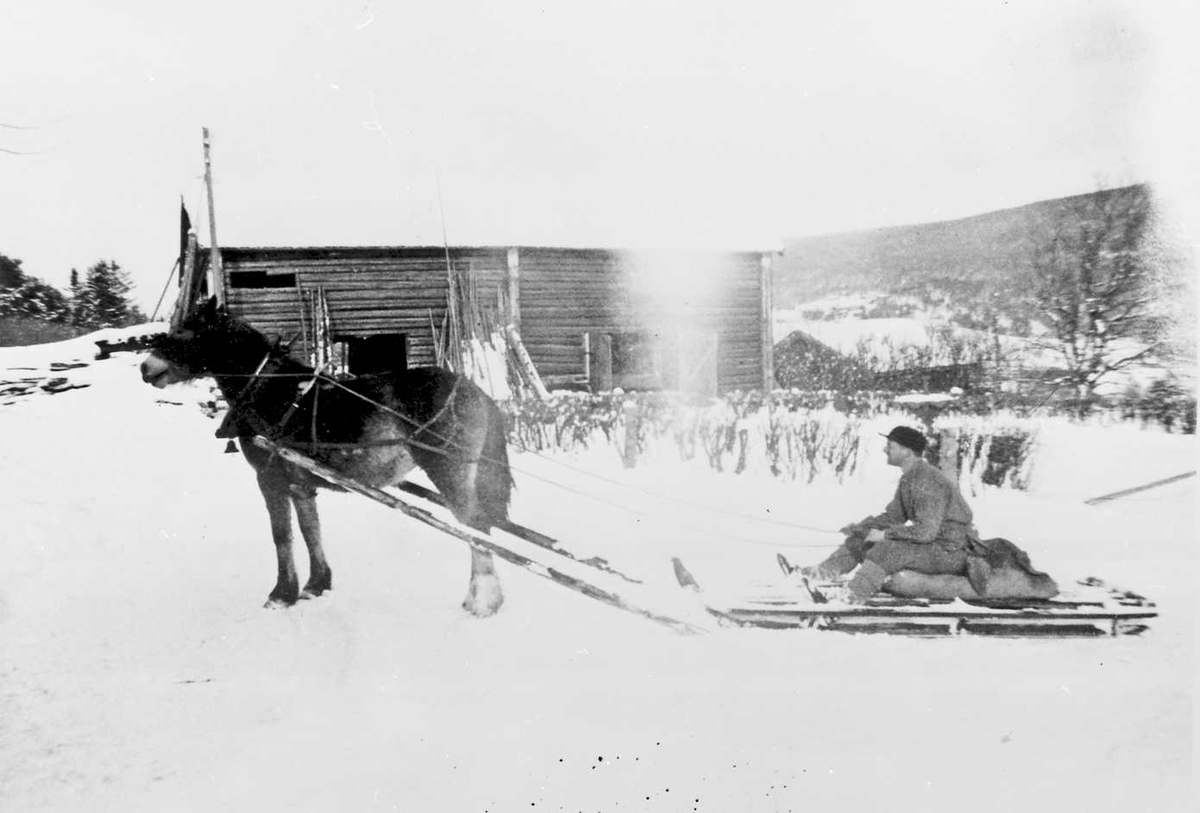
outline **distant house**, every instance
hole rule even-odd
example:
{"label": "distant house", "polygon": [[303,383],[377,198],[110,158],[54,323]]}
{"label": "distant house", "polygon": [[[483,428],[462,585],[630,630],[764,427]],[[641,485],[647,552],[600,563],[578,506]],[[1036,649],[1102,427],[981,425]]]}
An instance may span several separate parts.
{"label": "distant house", "polygon": [[[312,295],[320,289],[327,306],[330,336],[347,348],[351,373],[401,361],[410,366],[430,364],[435,360],[434,333],[446,319],[450,274],[455,274],[499,324],[515,326],[536,368],[549,385],[677,389],[712,394],[741,389],[758,389],[774,381],[771,324],[771,252],[632,251],[608,249],[519,246],[220,248],[222,271],[214,286],[229,308],[263,332],[297,340],[296,353],[313,331]],[[201,277],[210,262],[208,251],[197,253],[195,265]]]}
{"label": "distant house", "polygon": [[817,339],[803,330],[794,330],[776,345],[774,350],[777,385],[784,388],[794,388],[804,390],[833,390],[848,391],[869,389],[873,376],[872,371],[852,357],[844,354]]}
{"label": "distant house", "polygon": [[969,391],[984,384],[986,371],[982,361],[957,362],[939,358],[923,325],[909,318],[864,320],[815,321],[793,331],[775,348],[776,379],[780,386],[816,390],[885,390],[897,392],[946,392],[953,388]]}

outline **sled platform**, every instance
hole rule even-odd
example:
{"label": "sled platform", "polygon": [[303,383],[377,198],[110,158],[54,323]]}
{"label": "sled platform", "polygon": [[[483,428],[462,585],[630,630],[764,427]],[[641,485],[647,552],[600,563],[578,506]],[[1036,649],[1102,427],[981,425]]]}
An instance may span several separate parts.
{"label": "sled platform", "polygon": [[1051,600],[983,600],[899,598],[883,594],[872,597],[864,604],[840,603],[832,599],[825,603],[815,603],[806,596],[802,584],[787,582],[758,586],[748,596],[718,596],[705,592],[678,558],[673,560],[677,582],[700,598],[707,613],[723,626],[774,629],[810,629],[856,633],[882,633],[921,636],[972,635],[1019,637],[1106,637],[1141,634],[1157,614],[1154,603],[1135,593],[1119,590],[1098,579],[1086,579]]}

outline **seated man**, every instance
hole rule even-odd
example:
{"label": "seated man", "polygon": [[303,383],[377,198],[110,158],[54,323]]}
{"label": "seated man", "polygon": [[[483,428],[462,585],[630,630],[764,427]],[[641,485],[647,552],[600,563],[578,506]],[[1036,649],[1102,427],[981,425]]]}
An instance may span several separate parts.
{"label": "seated man", "polygon": [[[858,569],[847,585],[849,602],[861,603],[881,588],[890,575],[905,569],[931,575],[967,576],[979,595],[985,594],[989,567],[986,558],[969,555],[971,548],[978,543],[978,536],[972,524],[973,515],[955,483],[922,457],[927,441],[921,431],[899,425],[887,435],[887,463],[903,471],[895,495],[883,513],[842,528],[846,541],[825,560],[816,566],[798,569],[805,578],[829,579]],[[781,555],[780,562],[788,571],[793,570]]]}

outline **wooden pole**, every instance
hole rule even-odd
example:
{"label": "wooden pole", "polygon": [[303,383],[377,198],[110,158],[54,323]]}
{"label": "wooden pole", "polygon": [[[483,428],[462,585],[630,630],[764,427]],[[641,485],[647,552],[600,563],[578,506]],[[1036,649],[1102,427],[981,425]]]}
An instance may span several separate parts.
{"label": "wooden pole", "polygon": [[938,467],[953,483],[958,483],[960,475],[958,464],[959,431],[955,428],[946,428],[941,431],[940,439]]}
{"label": "wooden pole", "polygon": [[623,464],[625,469],[631,469],[635,467],[637,462],[638,440],[640,425],[639,411],[637,403],[632,400],[627,400],[623,407],[624,429]]}
{"label": "wooden pole", "polygon": [[600,332],[594,332],[590,343],[592,353],[589,380],[590,389],[592,393],[612,391],[613,387],[612,337],[610,333]]}
{"label": "wooden pole", "polygon": [[772,254],[762,253],[760,260],[761,315],[761,340],[762,386],[765,393],[776,389],[773,355],[773,295]]}
{"label": "wooden pole", "polygon": [[1085,500],[1085,504],[1090,505],[1098,504],[1177,482],[1196,476],[1198,472],[1192,471],[1139,486]]}
{"label": "wooden pole", "polygon": [[[557,540],[507,519],[499,521],[496,528],[554,553],[563,556],[588,567],[616,576],[630,583],[641,584],[641,580],[632,577],[614,568],[606,561],[600,557],[592,557],[586,560],[581,560],[561,546]],[[414,483],[404,481],[395,486],[398,490],[418,497],[445,508],[447,504],[441,494]]]}
{"label": "wooden pole", "polygon": [[186,316],[193,304],[193,294],[195,271],[195,261],[197,249],[197,238],[194,231],[189,231],[187,247],[185,252],[184,265],[181,277],[180,290],[170,322],[172,328],[178,327]]}
{"label": "wooden pole", "polygon": [[506,334],[510,347],[514,352],[520,365],[530,382],[538,398],[544,400],[548,399],[549,394],[520,337],[514,325],[510,323],[506,328]]}
{"label": "wooden pole", "polygon": [[169,288],[170,283],[174,276],[180,265],[180,257],[174,263],[158,299],[154,309],[150,317],[151,322],[155,321],[163,301]]}
{"label": "wooden pole", "polygon": [[211,163],[211,149],[209,128],[203,127],[203,145],[205,169],[204,179],[207,191],[209,225],[210,231],[210,251],[211,255],[210,268],[212,275],[213,291],[219,305],[225,305],[225,284],[222,262],[216,234],[213,187]]}
{"label": "wooden pole", "polygon": [[395,496],[376,488],[365,485],[288,448],[280,446],[261,436],[253,438],[254,444],[337,485],[372,499],[483,550],[490,552],[508,562],[574,591],[682,632],[703,632],[701,628],[682,620],[663,615],[637,605],[618,595],[590,583],[564,573],[551,566],[525,556],[455,524],[444,521],[425,510],[409,504]]}
{"label": "wooden pole", "polygon": [[519,333],[521,326],[520,301],[520,268],[519,249],[515,247],[509,247],[507,255],[506,279],[510,312],[509,317],[509,322]]}

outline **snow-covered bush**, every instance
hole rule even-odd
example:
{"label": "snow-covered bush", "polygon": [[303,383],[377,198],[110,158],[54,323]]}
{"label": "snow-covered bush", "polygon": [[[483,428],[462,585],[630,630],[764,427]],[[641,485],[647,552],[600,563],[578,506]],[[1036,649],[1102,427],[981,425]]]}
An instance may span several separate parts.
{"label": "snow-covered bush", "polygon": [[523,451],[541,452],[550,450],[573,451],[613,440],[621,419],[623,397],[610,394],[593,395],[577,392],[555,391],[549,400],[530,398],[510,403],[511,418],[509,440],[514,447]]}
{"label": "snow-covered bush", "polygon": [[945,471],[948,467],[946,457],[952,455],[950,463],[959,474],[959,483],[965,493],[978,494],[983,486],[1006,487],[1022,491],[1028,487],[1034,450],[1037,442],[1039,423],[1034,419],[1022,418],[1010,413],[1001,412],[986,416],[948,415],[935,420],[930,446],[925,455]]}
{"label": "snow-covered bush", "polygon": [[510,440],[516,449],[534,452],[573,451],[605,445],[623,457],[696,461],[718,472],[754,473],[807,482],[822,479],[844,482],[861,468],[866,455],[879,453],[880,446],[872,441],[896,424],[923,425],[933,441],[926,456],[935,463],[944,460],[943,437],[955,440],[953,455],[964,486],[976,493],[983,485],[1021,489],[1028,484],[1031,456],[1036,437],[1036,422],[1006,413],[982,416],[952,412],[936,415],[877,393],[846,395],[792,391],[730,393],[723,398],[700,402],[667,393],[600,394],[557,392],[547,401],[523,401],[513,406]]}
{"label": "snow-covered bush", "polygon": [[1178,431],[1184,434],[1196,434],[1197,398],[1184,383],[1172,377],[1155,379],[1145,389],[1133,384],[1120,398],[1117,406],[1125,420],[1140,420],[1143,424],[1156,423],[1168,431]]}

